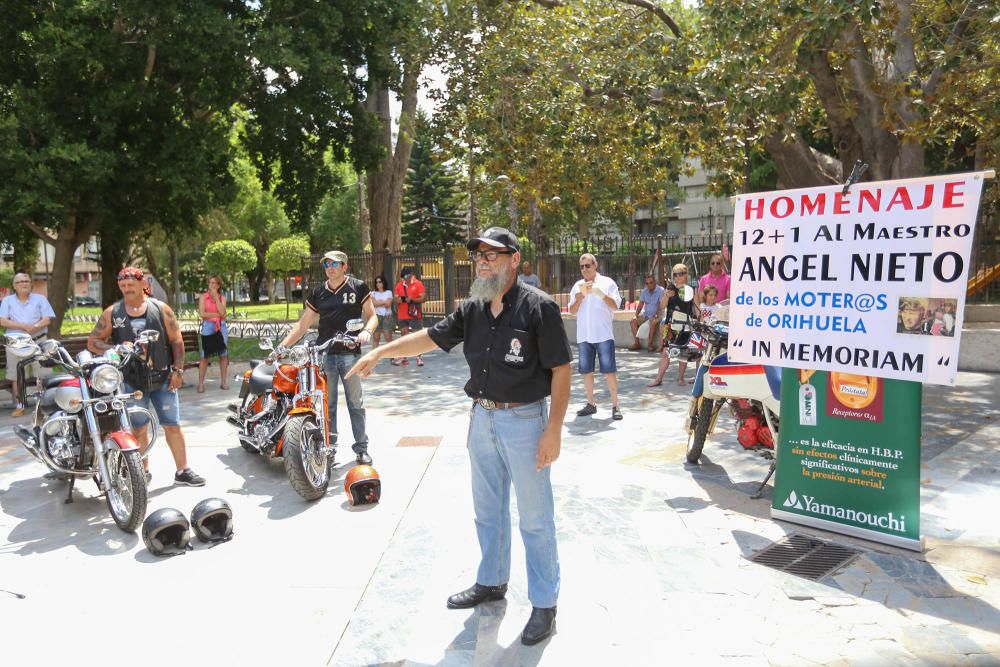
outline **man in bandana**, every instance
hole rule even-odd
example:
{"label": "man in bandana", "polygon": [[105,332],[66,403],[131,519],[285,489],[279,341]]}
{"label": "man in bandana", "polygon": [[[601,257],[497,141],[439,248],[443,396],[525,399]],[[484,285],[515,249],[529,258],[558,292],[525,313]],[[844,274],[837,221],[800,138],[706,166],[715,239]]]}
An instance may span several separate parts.
{"label": "man in bandana", "polygon": [[[178,390],[183,384],[184,360],[184,344],[181,330],[172,309],[166,304],[148,296],[149,288],[142,270],[134,267],[125,267],[117,274],[117,282],[124,298],[104,310],[88,339],[88,350],[101,355],[116,344],[131,344],[141,331],[151,329],[160,332],[158,340],[150,344],[143,352],[145,376],[126,373],[127,390],[143,389],[143,396],[137,403],[148,409],[151,402],[156,412],[177,467],[173,483],[190,486],[203,486],[206,481],[187,466],[185,437],[181,429]],[[136,416],[134,423],[137,438],[144,448],[148,443],[147,420]],[[152,476],[147,470],[147,484]],[[130,369],[138,368],[138,364],[133,364]],[[136,387],[140,383],[148,385]]]}

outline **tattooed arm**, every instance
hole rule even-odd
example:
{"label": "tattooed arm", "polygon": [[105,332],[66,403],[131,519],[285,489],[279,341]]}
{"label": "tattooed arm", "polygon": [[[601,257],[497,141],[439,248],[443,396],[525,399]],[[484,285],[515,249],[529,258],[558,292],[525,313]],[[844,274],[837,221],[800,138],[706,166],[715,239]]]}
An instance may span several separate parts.
{"label": "tattooed arm", "polygon": [[112,331],[111,322],[111,317],[112,307],[108,307],[103,311],[91,333],[88,335],[87,346],[88,350],[96,354],[101,354],[114,346],[110,341]]}
{"label": "tattooed arm", "polygon": [[162,307],[164,326],[167,338],[169,342],[172,356],[172,365],[177,368],[183,368],[184,362],[185,352],[182,332],[172,309],[168,306],[164,304]]}

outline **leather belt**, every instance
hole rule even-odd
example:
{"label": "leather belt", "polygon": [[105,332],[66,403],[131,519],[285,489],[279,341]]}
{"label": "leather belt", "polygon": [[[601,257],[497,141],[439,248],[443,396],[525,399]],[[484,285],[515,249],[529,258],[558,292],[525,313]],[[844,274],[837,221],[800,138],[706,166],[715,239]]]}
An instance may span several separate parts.
{"label": "leather belt", "polygon": [[474,399],[474,402],[478,404],[483,408],[487,410],[508,409],[530,404],[527,402],[498,402],[488,399]]}

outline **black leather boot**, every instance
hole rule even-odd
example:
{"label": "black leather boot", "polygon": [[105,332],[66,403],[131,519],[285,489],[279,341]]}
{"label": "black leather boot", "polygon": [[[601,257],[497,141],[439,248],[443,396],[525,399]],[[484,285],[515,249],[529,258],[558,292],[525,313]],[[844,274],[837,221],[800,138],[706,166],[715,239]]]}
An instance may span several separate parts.
{"label": "black leather boot", "polygon": [[525,645],[533,645],[538,643],[550,636],[555,627],[556,607],[548,608],[541,608],[533,607],[532,614],[521,635],[521,642]]}
{"label": "black leather boot", "polygon": [[447,603],[448,608],[457,609],[472,608],[483,602],[500,600],[504,598],[507,590],[507,584],[502,584],[498,586],[483,586],[477,583],[471,587],[453,595],[448,598]]}

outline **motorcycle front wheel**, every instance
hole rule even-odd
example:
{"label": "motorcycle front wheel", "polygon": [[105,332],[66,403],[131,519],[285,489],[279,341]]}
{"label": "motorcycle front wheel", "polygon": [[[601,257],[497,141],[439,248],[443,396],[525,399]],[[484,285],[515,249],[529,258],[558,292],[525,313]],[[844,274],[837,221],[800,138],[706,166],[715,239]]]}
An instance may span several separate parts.
{"label": "motorcycle front wheel", "polygon": [[[697,463],[702,453],[709,428],[715,414],[718,410],[714,399],[702,398],[697,413],[696,422],[691,443],[687,451],[686,458],[689,463]],[[721,400],[718,407],[721,408]]]}
{"label": "motorcycle front wheel", "polygon": [[140,450],[122,451],[114,447],[108,447],[105,453],[105,458],[110,479],[106,494],[106,501],[112,517],[119,528],[126,532],[134,532],[145,517],[148,497],[145,474],[141,461]]}
{"label": "motorcycle front wheel", "polygon": [[328,462],[329,457],[323,441],[323,430],[317,423],[314,415],[304,414],[291,417],[284,428],[284,440],[283,449],[285,470],[291,484],[297,493],[307,500],[316,500],[325,495],[330,481],[330,472]]}

